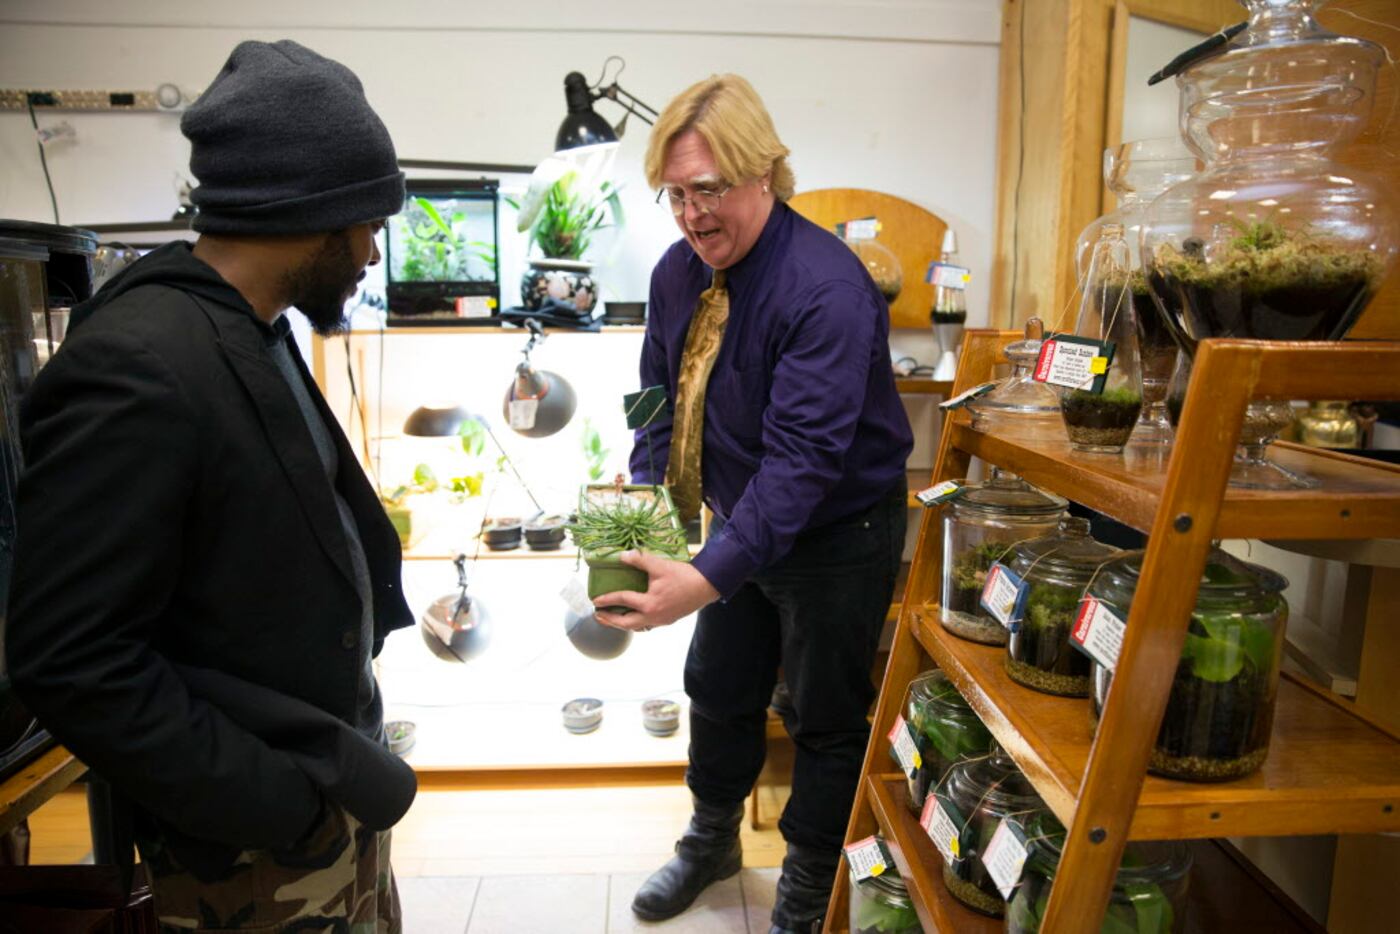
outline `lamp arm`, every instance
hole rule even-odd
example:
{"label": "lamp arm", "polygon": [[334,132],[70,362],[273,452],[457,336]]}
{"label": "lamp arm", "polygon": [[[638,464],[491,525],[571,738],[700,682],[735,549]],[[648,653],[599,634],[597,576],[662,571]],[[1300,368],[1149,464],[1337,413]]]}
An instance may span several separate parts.
{"label": "lamp arm", "polygon": [[594,100],[605,97],[617,104],[627,111],[649,125],[653,125],[659,115],[658,111],[621,87],[615,80],[613,83],[594,92]]}

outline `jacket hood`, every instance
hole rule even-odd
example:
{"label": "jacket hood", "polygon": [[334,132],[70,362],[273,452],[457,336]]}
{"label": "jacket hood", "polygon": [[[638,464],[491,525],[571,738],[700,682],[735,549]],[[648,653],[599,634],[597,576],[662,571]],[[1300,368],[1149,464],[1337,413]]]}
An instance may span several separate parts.
{"label": "jacket hood", "polygon": [[241,294],[210,266],[192,255],[192,243],[176,241],[155,249],[111,278],[89,299],[75,306],[70,316],[69,331],[79,326],[100,309],[126,293],[145,285],[156,284],[197,295],[224,306],[240,309],[251,315],[253,311]]}

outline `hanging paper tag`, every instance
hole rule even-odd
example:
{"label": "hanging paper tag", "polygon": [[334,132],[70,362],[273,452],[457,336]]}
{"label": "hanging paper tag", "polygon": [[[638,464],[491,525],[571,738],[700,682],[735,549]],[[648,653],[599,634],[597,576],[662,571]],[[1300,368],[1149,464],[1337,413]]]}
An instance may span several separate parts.
{"label": "hanging paper tag", "polygon": [[534,428],[539,404],[538,399],[517,399],[509,402],[509,427],[518,431],[526,431]]}
{"label": "hanging paper tag", "polygon": [[926,799],[920,819],[920,823],[948,865],[953,867],[961,857],[961,848],[960,831],[956,820],[945,808],[951,808],[952,804],[947,804],[935,794],[930,793]]}
{"label": "hanging paper tag", "polygon": [[925,507],[930,507],[943,504],[957,498],[965,492],[965,488],[956,481],[949,480],[920,491],[915,494],[916,499]]}
{"label": "hanging paper tag", "polygon": [[1085,390],[1095,394],[1102,394],[1114,353],[1114,343],[1068,335],[1058,335],[1043,342],[1033,376],[1035,381],[1068,388]]}
{"label": "hanging paper tag", "polygon": [[917,747],[917,742],[909,725],[901,715],[897,715],[894,725],[887,737],[891,745],[891,754],[901,767],[907,777],[912,778],[922,765],[922,759]]}
{"label": "hanging paper tag", "polygon": [[628,429],[639,429],[647,426],[666,410],[667,399],[664,386],[656,385],[623,396],[623,406]]}
{"label": "hanging paper tag", "polygon": [[875,239],[882,226],[874,216],[842,222],[836,225],[837,236],[846,240],[866,240]]}
{"label": "hanging paper tag", "polygon": [[1115,669],[1121,649],[1125,631],[1125,622],[1108,607],[1092,596],[1085,596],[1081,602],[1075,623],[1070,633],[1070,644],[1111,672]]}
{"label": "hanging paper tag", "polygon": [[845,846],[843,850],[852,873],[853,878],[857,881],[879,876],[895,864],[883,840],[873,835]]}
{"label": "hanging paper tag", "polygon": [[980,599],[980,605],[1008,630],[1015,631],[1023,615],[1029,587],[1021,578],[1000,562],[995,562],[989,570]]}
{"label": "hanging paper tag", "polygon": [[991,391],[997,387],[998,382],[988,382],[972,388],[940,404],[940,409],[951,411],[962,407],[974,399]]}
{"label": "hanging paper tag", "polygon": [[587,589],[577,577],[569,579],[560,594],[572,613],[579,616],[590,616],[595,612],[595,608],[587,594]]}
{"label": "hanging paper tag", "polygon": [[1006,901],[1010,901],[1014,890],[1020,880],[1028,852],[1026,835],[1017,822],[1003,818],[980,857],[983,865]]}
{"label": "hanging paper tag", "polygon": [[926,282],[938,287],[960,291],[965,291],[970,280],[970,268],[939,262],[934,262],[929,265],[926,275]]}

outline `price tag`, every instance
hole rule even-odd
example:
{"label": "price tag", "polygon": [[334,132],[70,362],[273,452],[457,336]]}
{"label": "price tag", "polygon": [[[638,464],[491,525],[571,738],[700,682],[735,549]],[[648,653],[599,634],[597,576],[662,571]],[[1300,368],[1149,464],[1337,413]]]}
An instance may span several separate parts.
{"label": "price tag", "polygon": [[895,864],[883,840],[874,835],[844,846],[844,852],[854,878],[859,881],[880,875]]}
{"label": "price tag", "polygon": [[974,399],[991,391],[997,387],[998,382],[988,382],[972,388],[940,404],[940,409],[949,411],[961,408]]}
{"label": "price tag", "polygon": [[560,595],[572,613],[582,617],[590,616],[595,612],[595,608],[588,596],[586,586],[576,577],[570,579],[561,591]]}
{"label": "price tag", "polygon": [[920,491],[915,494],[916,499],[925,507],[930,507],[948,502],[963,494],[965,488],[956,481],[948,480],[926,489]]}
{"label": "price tag", "polygon": [[628,429],[639,429],[647,426],[667,409],[667,401],[665,389],[662,385],[656,385],[623,396],[623,406]]}
{"label": "price tag", "polygon": [[1033,375],[1035,381],[1073,389],[1081,389],[1097,394],[1102,393],[1106,380],[1106,375],[1114,354],[1114,343],[1060,334],[1043,342]]}
{"label": "price tag", "polygon": [[1003,564],[999,562],[993,564],[988,573],[980,599],[980,605],[1008,630],[1015,631],[1023,615],[1029,587],[1023,580]]}
{"label": "price tag", "polygon": [[1085,596],[1081,602],[1075,623],[1070,633],[1071,645],[1110,671],[1115,669],[1121,649],[1125,631],[1125,622],[1108,607],[1092,596]]}
{"label": "price tag", "polygon": [[874,216],[847,221],[836,225],[837,236],[847,240],[866,240],[875,239],[882,226]]}
{"label": "price tag", "polygon": [[1014,890],[1020,879],[1029,852],[1025,834],[1017,822],[1003,818],[980,857],[983,865],[1006,901],[1010,901]]}
{"label": "price tag", "polygon": [[513,430],[524,431],[532,429],[535,425],[537,412],[539,403],[537,399],[519,399],[509,402],[509,425]]}
{"label": "price tag", "polygon": [[455,311],[457,316],[463,318],[483,318],[490,317],[496,304],[496,299],[486,296],[460,296],[455,299]]}
{"label": "price tag", "polygon": [[944,802],[931,792],[927,797],[920,819],[921,824],[948,865],[953,867],[961,858],[961,832],[955,819],[945,808]]}
{"label": "price tag", "polygon": [[897,715],[894,725],[887,737],[891,745],[891,754],[900,765],[907,777],[912,778],[922,765],[922,761],[912,729],[901,715]]}
{"label": "price tag", "polygon": [[938,262],[934,262],[929,265],[926,275],[926,282],[938,287],[960,291],[965,291],[970,281],[970,269],[957,265]]}

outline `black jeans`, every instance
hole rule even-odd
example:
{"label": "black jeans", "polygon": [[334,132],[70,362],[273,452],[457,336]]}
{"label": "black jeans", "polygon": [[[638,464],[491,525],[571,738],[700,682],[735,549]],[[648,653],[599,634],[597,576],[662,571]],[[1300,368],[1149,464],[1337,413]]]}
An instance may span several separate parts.
{"label": "black jeans", "polygon": [[890,603],[902,553],[907,516],[906,493],[903,485],[866,510],[823,527],[801,533],[788,556],[749,579],[731,599],[701,609],[685,667],[685,687],[691,702],[691,742],[687,784],[699,800],[718,805],[740,804],[753,787],[765,760],[765,714],[781,663],[793,707],[784,723],[796,746],[792,793],[779,825],[786,841],[810,847],[837,848],[842,844],[869,735],[866,713],[875,694],[870,675],[879,636]]}

